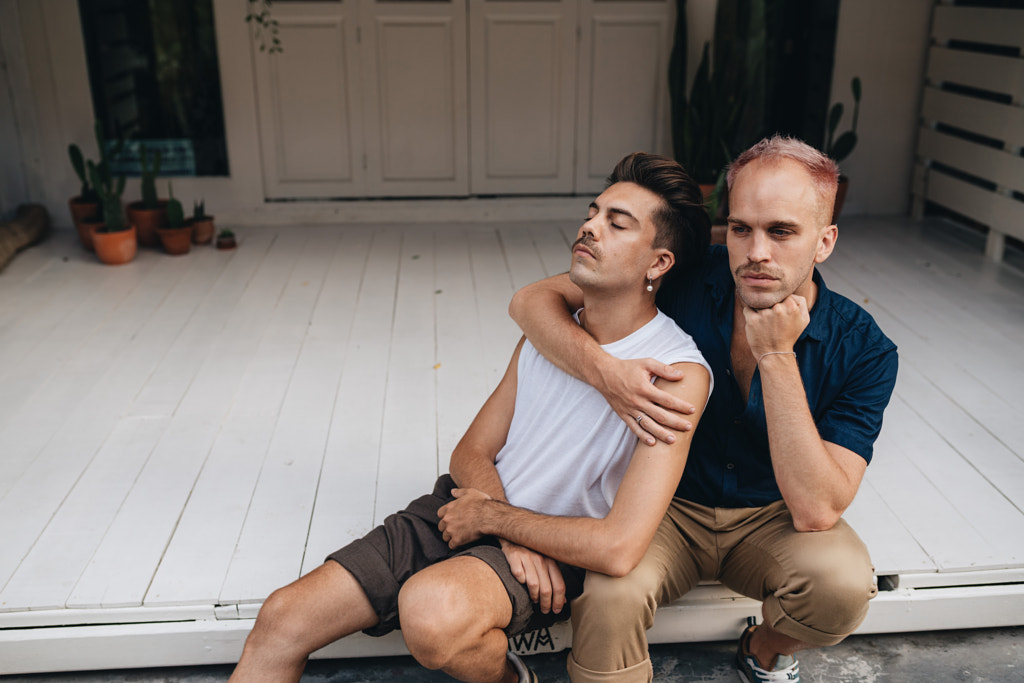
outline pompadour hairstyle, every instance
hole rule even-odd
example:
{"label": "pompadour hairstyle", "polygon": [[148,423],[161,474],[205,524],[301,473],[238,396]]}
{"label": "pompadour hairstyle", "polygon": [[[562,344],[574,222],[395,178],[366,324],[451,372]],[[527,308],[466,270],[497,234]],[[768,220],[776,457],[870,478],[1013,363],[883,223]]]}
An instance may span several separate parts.
{"label": "pompadour hairstyle", "polygon": [[678,162],[667,157],[641,152],[635,152],[623,158],[607,178],[607,186],[620,182],[630,182],[644,188],[662,199],[663,204],[653,217],[656,228],[654,246],[669,249],[675,255],[675,264],[664,279],[684,273],[703,259],[709,247],[711,225],[709,216],[703,204],[703,197],[699,186]]}

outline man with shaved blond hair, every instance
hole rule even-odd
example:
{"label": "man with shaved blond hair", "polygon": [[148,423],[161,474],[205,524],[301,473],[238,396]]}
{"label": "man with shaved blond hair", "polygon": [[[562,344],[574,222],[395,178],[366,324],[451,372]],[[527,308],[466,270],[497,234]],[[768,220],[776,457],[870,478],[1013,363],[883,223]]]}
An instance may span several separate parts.
{"label": "man with shaved blond hair", "polygon": [[[650,681],[653,675],[645,637],[658,605],[673,601],[704,580],[715,580],[762,603],[762,624],[751,618],[738,643],[737,666],[745,681],[800,681],[795,651],[838,643],[859,626],[877,589],[867,548],[841,516],[853,500],[869,461],[896,378],[897,349],[860,306],[827,288],[815,267],[831,256],[839,231],[831,220],[839,169],[833,161],[799,140],[777,136],[758,143],[738,157],[728,171],[729,209],[726,247],[713,247],[702,268],[658,292],[658,306],[692,335],[713,370],[716,389],[704,411],[671,505],[642,561],[624,578],[588,573],[583,594],[572,604],[573,646],[568,666],[573,682]],[[562,275],[526,287],[515,296],[510,313],[541,353],[599,390],[620,417],[645,441],[671,440],[693,409],[650,384],[651,377],[677,379],[679,374],[654,361],[625,361],[608,356],[569,319],[567,311],[578,305],[579,291]]]}

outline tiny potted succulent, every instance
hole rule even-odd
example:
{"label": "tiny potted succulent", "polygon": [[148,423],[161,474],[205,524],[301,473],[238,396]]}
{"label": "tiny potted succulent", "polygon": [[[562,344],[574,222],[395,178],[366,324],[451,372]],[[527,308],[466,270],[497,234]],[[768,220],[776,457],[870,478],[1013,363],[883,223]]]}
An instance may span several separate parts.
{"label": "tiny potted succulent", "polygon": [[141,145],[140,150],[141,178],[141,187],[142,199],[128,204],[128,213],[130,221],[137,227],[139,244],[146,246],[156,246],[160,243],[157,228],[167,226],[167,200],[160,200],[157,195],[156,184],[156,178],[159,174],[161,163],[161,153],[158,149],[152,157],[152,165],[149,161],[149,156],[145,145]]}
{"label": "tiny potted succulent", "polygon": [[88,160],[87,167],[91,183],[99,198],[102,217],[89,222],[92,242],[97,256],[104,264],[115,265],[130,262],[135,256],[137,247],[135,227],[126,222],[121,200],[125,184],[125,176],[113,179],[108,168],[102,169],[92,162]]}
{"label": "tiny potted succulent", "polygon": [[237,245],[236,239],[234,233],[228,229],[222,229],[219,233],[216,240],[216,249],[234,249]]}
{"label": "tiny potted succulent", "polygon": [[213,239],[215,232],[214,221],[214,217],[205,213],[205,205],[203,200],[194,201],[193,214],[190,220],[192,227],[192,242],[197,245],[202,245],[209,244]]}
{"label": "tiny potted succulent", "polygon": [[192,233],[192,225],[185,220],[183,206],[173,195],[173,189],[169,181],[169,198],[166,203],[168,222],[167,227],[157,227],[157,233],[166,252],[171,255],[180,255],[189,253]]}

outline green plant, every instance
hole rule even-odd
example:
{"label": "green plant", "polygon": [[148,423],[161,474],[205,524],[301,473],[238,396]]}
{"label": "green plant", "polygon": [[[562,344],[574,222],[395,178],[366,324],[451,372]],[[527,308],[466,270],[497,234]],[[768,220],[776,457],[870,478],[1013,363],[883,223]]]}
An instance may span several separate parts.
{"label": "green plant", "polygon": [[87,162],[88,174],[93,187],[96,192],[100,203],[104,226],[102,232],[118,232],[127,229],[121,199],[125,185],[125,178],[122,174],[116,180],[112,178],[108,166],[105,173],[91,160]]}
{"label": "green plant", "polygon": [[234,232],[229,229],[225,228],[220,230],[218,234],[218,238],[229,238],[234,237]]}
{"label": "green plant", "polygon": [[719,0],[716,11],[713,43],[705,43],[697,69],[688,92],[686,85],[686,68],[687,36],[685,0],[677,0],[677,22],[675,40],[669,66],[669,82],[674,156],[698,183],[717,186],[708,206],[714,217],[724,186],[724,171],[733,157],[761,135],[765,95],[765,65],[767,58],[767,41],[764,0]]}
{"label": "green plant", "polygon": [[[80,197],[84,201],[91,202],[100,200],[94,185],[91,181],[86,162],[80,148],[77,144],[73,143],[68,146],[69,156],[73,167],[81,183]],[[100,156],[100,162],[96,165],[101,177],[109,178],[110,160],[119,155],[123,147],[124,142],[120,139],[111,151],[109,157],[107,151],[101,123],[97,120],[94,124],[94,130]]]}
{"label": "green plant", "polygon": [[260,51],[265,51],[270,54],[282,52],[283,50],[278,34],[279,30],[278,22],[271,16],[270,11],[272,0],[247,0],[247,12],[245,20],[253,27],[254,39],[260,47]]}
{"label": "green plant", "polygon": [[146,145],[140,145],[140,152],[141,180],[141,185],[143,208],[148,209],[155,209],[159,208],[159,204],[156,186],[156,178],[159,174],[161,163],[161,153],[158,149],[153,156],[153,163],[151,167],[148,162]]}
{"label": "green plant", "polygon": [[199,221],[204,220],[208,217],[205,213],[205,205],[203,200],[194,200],[193,213],[192,217],[194,221]]}
{"label": "green plant", "polygon": [[854,100],[854,107],[852,117],[851,129],[843,133],[835,139],[835,132],[844,112],[844,105],[840,102],[835,102],[829,112],[827,135],[824,153],[838,163],[843,160],[852,152],[858,141],[856,132],[858,120],[861,95],[861,82],[859,77],[854,77],[851,82],[851,88]]}
{"label": "green plant", "polygon": [[169,197],[167,205],[168,226],[173,229],[184,227],[185,222],[183,206],[180,201],[174,198],[172,186],[170,182],[168,183],[169,191]]}

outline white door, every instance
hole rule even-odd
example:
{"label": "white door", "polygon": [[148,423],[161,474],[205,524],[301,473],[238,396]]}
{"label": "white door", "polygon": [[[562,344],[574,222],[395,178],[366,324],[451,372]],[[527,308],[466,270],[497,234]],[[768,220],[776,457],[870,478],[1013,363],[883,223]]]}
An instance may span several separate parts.
{"label": "white door", "polygon": [[273,9],[284,51],[272,55],[254,49],[264,186],[267,198],[322,198],[366,195],[368,190],[364,160],[365,155],[362,98],[359,87],[358,20],[357,8],[352,0],[340,2],[276,3]]}
{"label": "white door", "polygon": [[368,192],[373,196],[465,196],[468,191],[468,168],[466,54],[466,0],[420,0],[401,2],[384,0],[365,2],[361,50],[364,60],[363,105],[367,151]]}
{"label": "white door", "polygon": [[474,194],[557,193],[573,193],[574,141],[577,59],[577,0],[532,1],[512,0],[470,0],[470,95],[472,180],[471,189]]}
{"label": "white door", "polygon": [[672,44],[674,12],[667,0],[580,0],[581,28],[580,60],[576,143],[575,192],[582,194],[601,192],[607,176],[619,159],[632,152],[641,151],[671,155],[668,122],[667,66]]}

